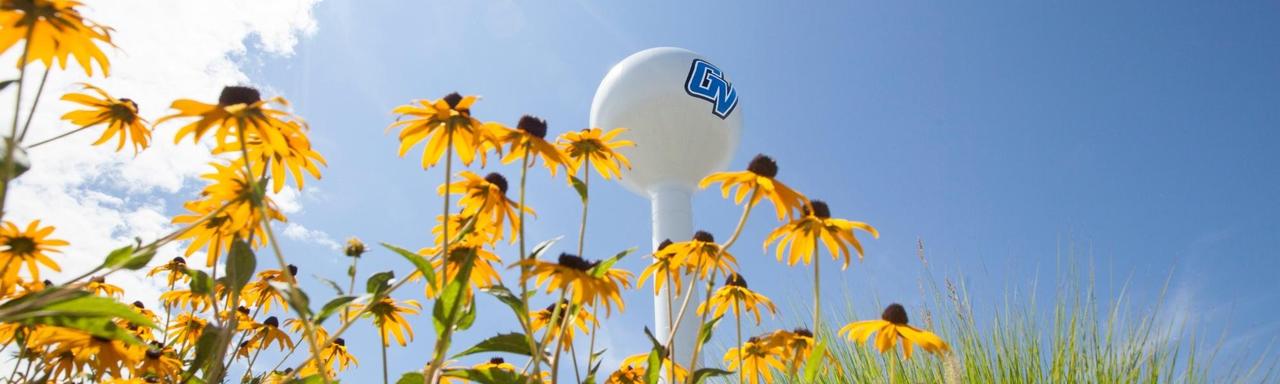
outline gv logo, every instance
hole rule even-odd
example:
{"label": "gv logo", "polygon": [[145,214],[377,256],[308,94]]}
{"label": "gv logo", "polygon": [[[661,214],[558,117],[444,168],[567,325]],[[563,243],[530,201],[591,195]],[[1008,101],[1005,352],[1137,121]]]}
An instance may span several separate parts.
{"label": "gv logo", "polygon": [[707,100],[713,104],[713,114],[723,119],[730,115],[736,107],[738,99],[736,91],[731,84],[724,79],[722,71],[714,65],[700,59],[694,59],[686,81],[686,92],[692,96]]}

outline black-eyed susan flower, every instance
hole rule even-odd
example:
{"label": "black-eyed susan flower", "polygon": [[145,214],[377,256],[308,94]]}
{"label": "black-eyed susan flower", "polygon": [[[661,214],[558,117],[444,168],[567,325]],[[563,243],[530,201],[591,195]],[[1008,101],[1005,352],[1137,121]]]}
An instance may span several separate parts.
{"label": "black-eyed susan flower", "polygon": [[82,84],[85,89],[98,95],[96,96],[86,93],[69,93],[63,96],[62,100],[80,104],[90,108],[68,112],[60,118],[69,122],[81,130],[100,125],[106,125],[104,132],[92,145],[99,145],[105,143],[113,137],[118,137],[116,151],[122,150],[127,141],[131,143],[136,153],[149,146],[151,132],[145,125],[146,121],[139,116],[139,109],[137,103],[127,98],[116,98],[111,96],[103,90],[88,84]]}
{"label": "black-eyed susan flower", "polygon": [[[535,333],[550,326],[558,328],[561,323],[560,319],[572,313],[574,308],[568,301],[560,301],[558,313],[555,304],[549,305],[545,308],[530,312],[531,332]],[[588,311],[577,310],[570,325],[563,328],[559,335],[554,335],[562,346],[563,350],[568,351],[573,344],[573,340],[576,333],[586,334],[589,329],[589,324],[598,324],[593,315]]]}
{"label": "black-eyed susan flower", "polygon": [[[475,245],[488,245],[492,246],[502,239],[502,230],[489,220],[480,220],[472,216],[456,214],[449,215],[448,230],[451,247],[464,244]],[[439,245],[444,244],[444,215],[436,215],[437,224],[431,229],[434,236],[434,244]],[[469,224],[473,229],[460,239],[456,238]]]}
{"label": "black-eyed susan flower", "polygon": [[49,254],[62,252],[57,248],[68,245],[67,241],[56,239],[50,237],[55,230],[54,226],[41,226],[39,220],[34,220],[27,225],[25,229],[20,229],[14,222],[5,221],[0,229],[0,261],[0,279],[5,287],[16,285],[20,278],[18,272],[25,265],[31,280],[39,280],[40,264],[54,271],[61,271],[59,265],[50,258]]}
{"label": "black-eyed susan flower", "polygon": [[[790,331],[786,330],[778,330],[762,338],[766,342],[782,349],[783,353],[782,359],[787,367],[789,374],[794,375],[807,362],[815,344],[814,334],[809,329],[801,327]],[[823,372],[827,371],[827,367],[835,367],[838,371],[840,367],[834,355],[828,350],[825,357],[830,364],[823,364]]]}
{"label": "black-eyed susan flower", "polygon": [[104,276],[94,276],[87,282],[82,289],[93,294],[101,296],[117,298],[121,297],[124,292],[123,288],[106,282]]}
{"label": "black-eyed susan flower", "polygon": [[211,307],[212,303],[211,298],[205,294],[197,294],[189,290],[168,290],[161,294],[160,299],[165,307],[178,309],[183,308],[188,308],[192,311],[197,312],[202,312],[206,309]]}
{"label": "black-eyed susan flower", "polygon": [[912,357],[913,345],[918,345],[927,352],[939,354],[949,351],[949,346],[938,336],[930,332],[908,325],[908,317],[904,307],[900,304],[894,303],[885,308],[880,320],[872,320],[853,322],[841,328],[839,332],[851,340],[858,342],[866,342],[872,335],[876,333],[875,348],[883,353],[893,348],[900,339],[904,356],[908,358]]}
{"label": "black-eyed susan flower", "polygon": [[183,361],[177,358],[172,348],[168,348],[158,343],[152,343],[138,363],[133,369],[135,376],[143,376],[157,379],[161,382],[177,382],[183,370]]}
{"label": "black-eyed susan flower", "polygon": [[515,130],[506,129],[499,125],[490,128],[494,130],[505,129],[502,141],[510,146],[507,155],[502,159],[502,163],[508,164],[520,159],[528,167],[532,167],[538,158],[541,158],[543,163],[554,177],[557,173],[558,168],[568,168],[568,160],[560,150],[552,143],[546,140],[547,124],[543,119],[528,115],[524,115],[519,120]]}
{"label": "black-eyed susan flower", "polygon": [[[684,382],[688,375],[688,370],[684,367],[670,359],[668,353],[663,353],[660,357],[660,372],[670,372],[674,366],[675,382]],[[640,371],[642,376],[647,369],[647,360],[650,353],[641,353],[625,357],[621,364],[622,367],[634,367]]]}
{"label": "black-eyed susan flower", "polygon": [[674,243],[667,247],[674,255],[673,257],[684,265],[686,274],[695,274],[700,279],[707,279],[713,270],[726,275],[735,271],[737,267],[736,258],[719,244],[715,240],[713,235],[705,231],[697,231],[690,241]]}
{"label": "black-eyed susan flower", "polygon": [[379,332],[383,345],[389,345],[388,334],[393,335],[398,343],[402,346],[407,346],[406,335],[409,341],[413,339],[413,329],[404,315],[413,315],[419,313],[421,306],[416,300],[406,300],[399,302],[389,297],[384,297],[376,302],[368,304],[353,304],[354,310],[358,313],[365,305],[369,306],[368,312]]}
{"label": "black-eyed susan flower", "polygon": [[719,317],[732,307],[734,316],[740,318],[742,309],[754,315],[758,326],[761,321],[761,311],[766,310],[772,314],[777,314],[777,307],[765,296],[750,290],[745,279],[740,275],[733,273],[726,278],[724,286],[717,289],[708,301],[699,305],[696,312],[701,315],[710,308],[713,317]]}
{"label": "black-eyed susan flower", "polygon": [[[287,275],[281,269],[268,269],[258,273],[256,279],[245,286],[241,295],[242,299],[247,302],[265,312],[269,312],[274,304],[284,308],[288,308],[287,300],[284,292],[279,291],[273,283],[289,283]],[[297,266],[291,266],[293,269]]]}
{"label": "black-eyed susan flower", "polygon": [[[347,370],[350,365],[354,365],[358,366],[358,360],[348,351],[344,338],[336,338],[334,342],[324,348],[321,353],[321,359],[325,362],[325,366],[329,371],[330,376],[336,373]],[[318,335],[316,339],[321,339]]]}
{"label": "black-eyed susan flower", "polygon": [[616,304],[621,311],[625,307],[620,294],[621,289],[630,289],[632,274],[628,271],[616,268],[597,269],[598,261],[589,261],[576,255],[562,253],[554,263],[533,259],[522,261],[517,264],[531,266],[530,274],[536,277],[535,286],[541,286],[546,283],[547,292],[566,291],[571,302],[577,305],[594,307],[602,304],[607,314],[611,314],[612,306]]}
{"label": "black-eyed susan flower", "polygon": [[800,211],[808,200],[803,196],[776,179],[778,168],[776,162],[767,156],[761,154],[752,159],[746,171],[712,173],[699,182],[699,188],[706,188],[716,182],[720,182],[723,196],[728,198],[732,190],[736,187],[734,202],[740,205],[749,194],[752,198],[747,202],[748,206],[754,206],[763,198],[767,198],[773,203],[779,220],[793,216],[796,211]]}
{"label": "black-eyed susan flower", "polygon": [[[284,321],[285,327],[291,332],[299,334],[303,334],[306,328],[306,324],[302,321],[296,318],[289,318]],[[312,324],[312,330],[314,333],[317,340],[326,340],[330,337],[328,331],[321,325]]]}
{"label": "black-eyed susan flower", "polygon": [[[754,384],[761,383],[772,383],[774,379],[772,369],[782,370],[786,368],[779,359],[782,349],[756,337],[752,337],[739,347],[732,348],[725,354],[724,359],[730,371],[737,371],[746,378],[747,382]],[[741,360],[741,366],[738,365]]]}
{"label": "black-eyed susan flower", "polygon": [[143,352],[141,348],[132,348],[121,341],[91,335],[81,331],[58,327],[41,327],[36,332],[47,332],[47,335],[32,337],[41,343],[40,347],[48,347],[47,355],[56,356],[64,352],[68,352],[80,361],[86,362],[94,373],[95,379],[100,379],[105,373],[115,377],[123,377],[122,370],[136,365],[142,357]]}
{"label": "black-eyed susan flower", "polygon": [[831,218],[829,207],[825,202],[815,200],[805,209],[802,217],[780,226],[769,234],[763,242],[766,250],[772,242],[777,241],[776,254],[780,262],[786,256],[788,265],[794,265],[800,260],[806,265],[811,263],[813,256],[818,250],[818,241],[824,244],[835,260],[843,257],[842,269],[847,268],[851,260],[849,245],[855,249],[860,261],[863,256],[863,248],[854,234],[854,229],[866,231],[878,239],[878,231],[867,223]]}
{"label": "black-eyed susan flower", "polygon": [[322,155],[313,149],[303,127],[297,121],[286,121],[282,123],[293,128],[280,131],[280,135],[283,145],[271,145],[255,134],[246,136],[247,148],[243,153],[239,141],[222,144],[213,149],[213,154],[244,154],[248,157],[236,159],[233,165],[242,169],[247,158],[254,175],[269,175],[272,182],[272,190],[277,193],[282,190],[288,177],[292,176],[295,184],[300,190],[304,184],[304,173],[318,180],[322,176],[318,167],[328,165]]}
{"label": "black-eyed susan flower", "polygon": [[470,165],[477,156],[483,162],[489,149],[500,150],[500,138],[471,115],[471,107],[479,98],[475,96],[463,96],[457,93],[452,93],[438,100],[418,100],[412,103],[396,107],[392,112],[398,116],[397,121],[390,125],[388,129],[396,128],[400,129],[398,136],[400,143],[398,154],[402,157],[413,147],[426,139],[426,143],[421,162],[424,169],[434,166],[443,157],[451,142],[453,150],[464,164]]}
{"label": "black-eyed susan flower", "polygon": [[518,203],[507,198],[505,194],[508,188],[508,181],[499,173],[490,173],[483,177],[468,171],[462,171],[459,175],[462,180],[441,187],[438,192],[443,195],[445,193],[461,195],[458,204],[462,209],[459,215],[475,217],[484,225],[492,225],[501,233],[503,227],[508,228],[509,238],[513,243],[521,223],[516,211],[522,209],[527,213],[534,214],[532,210],[526,207],[521,207]]}
{"label": "black-eyed susan flower", "polygon": [[96,63],[105,76],[109,71],[109,61],[97,44],[111,45],[110,28],[99,25],[83,17],[76,8],[82,6],[81,2],[73,0],[7,0],[0,3],[0,52],[6,51],[20,41],[26,41],[25,63],[20,56],[19,68],[30,62],[39,61],[51,69],[55,59],[63,70],[70,59],[74,59],[86,72],[89,77],[93,75],[92,63]]}
{"label": "black-eyed susan flower", "polygon": [[252,240],[250,244],[256,247],[265,245],[267,240],[266,232],[262,222],[264,214],[269,219],[280,221],[287,220],[268,195],[260,196],[264,209],[259,209],[253,201],[255,194],[244,170],[230,165],[211,163],[216,172],[201,176],[212,183],[201,190],[202,199],[188,202],[183,205],[190,213],[177,216],[171,221],[176,224],[197,224],[192,228],[180,234],[177,239],[190,240],[185,253],[187,257],[201,249],[207,252],[206,266],[212,267],[220,256],[229,249],[232,242],[236,239]]}
{"label": "black-eyed susan flower", "polygon": [[654,261],[642,271],[638,279],[637,286],[643,286],[646,280],[650,278],[654,278],[654,294],[658,295],[665,284],[670,284],[674,297],[679,297],[683,289],[682,282],[684,263],[679,254],[668,248],[673,244],[669,238],[661,243],[656,251],[651,256]]}
{"label": "black-eyed susan flower", "polygon": [[604,384],[646,384],[645,375],[646,371],[645,367],[638,367],[630,365],[626,365],[611,373],[605,380]]}
{"label": "black-eyed susan flower", "polygon": [[276,316],[269,317],[260,324],[255,325],[251,340],[260,344],[263,349],[275,342],[281,350],[294,348],[294,344],[291,337],[279,328],[280,324]]}
{"label": "black-eyed susan flower", "polygon": [[167,287],[171,289],[179,282],[189,282],[191,278],[186,272],[187,268],[185,258],[181,257],[176,257],[170,261],[155,267],[148,271],[146,277],[152,277],[163,274]]}
{"label": "black-eyed susan flower", "polygon": [[591,128],[578,131],[568,131],[558,137],[558,146],[567,159],[567,163],[571,174],[575,174],[587,162],[606,180],[616,177],[621,178],[620,167],[631,168],[629,160],[623,155],[615,151],[618,148],[634,146],[635,144],[628,140],[615,140],[618,135],[625,132],[625,128],[616,128],[606,132],[599,128]]}
{"label": "black-eyed susan flower", "polygon": [[[438,247],[420,249],[418,253],[428,258],[436,272],[440,276],[457,276],[463,266],[463,262],[470,258],[472,266],[469,282],[471,288],[475,289],[492,286],[500,283],[500,276],[494,266],[495,263],[501,264],[500,257],[487,249],[474,245],[464,244],[459,246],[452,246],[449,250],[448,270],[443,270],[445,264]],[[442,279],[437,279],[436,285],[426,284],[424,293],[427,298],[435,298],[447,282]],[[423,278],[420,271],[415,271],[408,277],[411,281]],[[471,252],[475,252],[475,257],[470,257]]]}
{"label": "black-eyed susan flower", "polygon": [[487,361],[477,364],[473,366],[474,369],[483,370],[488,370],[495,369],[509,371],[515,371],[516,367],[510,363],[508,363],[501,357],[494,357]]}
{"label": "black-eyed susan flower", "polygon": [[156,121],[156,126],[169,120],[195,118],[196,120],[180,128],[175,135],[175,144],[190,135],[197,142],[212,129],[218,146],[224,146],[233,141],[238,141],[241,134],[259,139],[261,144],[284,150],[287,146],[286,137],[307,127],[301,119],[285,111],[271,108],[274,106],[288,107],[288,101],[281,97],[276,97],[264,100],[257,89],[244,86],[227,86],[222,89],[216,104],[211,104],[189,99],[175,100],[170,107],[178,111],[174,114],[163,117]]}
{"label": "black-eyed susan flower", "polygon": [[170,323],[168,345],[178,345],[180,354],[185,355],[189,348],[193,348],[207,327],[207,320],[188,312],[181,312]]}

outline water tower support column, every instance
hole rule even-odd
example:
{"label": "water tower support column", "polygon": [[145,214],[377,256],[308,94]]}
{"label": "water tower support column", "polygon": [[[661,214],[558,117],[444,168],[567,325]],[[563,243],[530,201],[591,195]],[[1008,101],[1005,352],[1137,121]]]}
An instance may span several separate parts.
{"label": "water tower support column", "polygon": [[[692,202],[692,188],[675,185],[657,185],[650,190],[653,230],[652,246],[655,251],[663,240],[670,239],[674,242],[689,241],[693,235]],[[698,326],[696,322],[698,318],[695,312],[700,300],[695,296],[688,304],[682,323],[673,341],[674,361],[683,366],[687,365],[692,353],[692,349]],[[671,311],[668,313],[667,298],[670,293],[669,287],[665,287],[654,300],[655,326],[655,334],[662,343],[665,337],[670,334],[671,324],[669,318],[674,319],[681,311],[681,305],[685,299],[684,295],[673,298]],[[685,295],[693,293],[685,291]]]}

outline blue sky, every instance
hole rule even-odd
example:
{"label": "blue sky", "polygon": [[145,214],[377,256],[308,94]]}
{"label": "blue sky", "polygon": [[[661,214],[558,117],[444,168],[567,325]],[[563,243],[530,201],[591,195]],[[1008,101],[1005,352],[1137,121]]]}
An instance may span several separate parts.
{"label": "blue sky", "polygon": [[[340,239],[352,235],[413,248],[424,246],[440,203],[434,192],[442,171],[422,171],[415,158],[397,159],[395,135],[384,135],[392,107],[417,98],[436,98],[454,90],[485,97],[474,109],[479,118],[513,123],[523,113],[547,118],[552,134],[585,127],[593,92],[608,68],[631,53],[654,46],[680,46],[704,54],[726,71],[738,90],[744,122],[742,142],[731,168],[742,168],[755,153],[770,153],[781,164],[781,178],[808,195],[829,201],[836,216],[870,222],[882,232],[880,240],[865,239],[867,259],[845,271],[825,270],[827,298],[849,293],[859,311],[876,311],[873,300],[920,304],[918,281],[925,272],[916,256],[917,239],[923,239],[933,276],[966,280],[980,312],[994,310],[1006,293],[1040,280],[1043,299],[1062,272],[1059,256],[1073,247],[1076,263],[1094,268],[1103,301],[1112,300],[1125,283],[1140,313],[1169,280],[1163,316],[1212,332],[1230,327],[1229,347],[1252,352],[1280,335],[1280,285],[1273,275],[1280,267],[1280,177],[1280,6],[1273,2],[1123,4],[1100,2],[967,4],[912,2],[864,2],[785,7],[769,3],[669,2],[665,3],[383,2],[328,0],[314,10],[318,28],[287,57],[245,55],[240,61],[252,79],[289,98],[313,126],[313,141],[330,163],[305,209],[290,218]],[[633,246],[648,247],[649,203],[616,184],[595,184],[586,253],[595,258]],[[758,214],[750,222],[736,251],[751,286],[782,302],[807,301],[808,268],[783,269],[758,247],[774,219]],[[572,190],[537,167],[530,180],[530,205],[540,213],[528,232],[534,241],[561,235],[573,241],[580,209]],[[646,343],[640,331],[652,318],[647,289],[630,293],[626,312],[610,319],[605,343],[611,360],[642,351]],[[344,277],[346,259],[322,246],[292,240],[285,249],[307,274]],[[723,235],[732,229],[738,210],[713,192],[695,196],[695,226]],[[420,342],[392,350],[391,374],[418,368],[430,353],[431,319],[421,315],[414,320]],[[379,374],[376,335],[364,326],[347,339],[362,359],[356,375]],[[466,341],[514,329],[508,313],[490,300]],[[380,248],[361,261],[361,274],[390,269],[407,275],[408,264]],[[798,314],[765,322],[771,328],[797,326],[804,319]],[[637,273],[647,261],[633,256],[622,264]],[[400,295],[420,299],[419,287]],[[489,167],[511,176],[515,167]],[[312,290],[328,290],[309,278]],[[832,302],[831,313],[847,305]]]}

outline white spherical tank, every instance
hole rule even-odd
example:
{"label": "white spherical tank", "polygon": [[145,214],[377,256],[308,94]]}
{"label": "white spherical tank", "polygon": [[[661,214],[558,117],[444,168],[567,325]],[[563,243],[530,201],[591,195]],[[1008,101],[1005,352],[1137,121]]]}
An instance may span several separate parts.
{"label": "white spherical tank", "polygon": [[[737,146],[742,123],[737,92],[726,73],[712,62],[693,52],[679,48],[664,47],[649,49],[633,54],[614,66],[602,80],[592,103],[590,125],[607,130],[620,127],[628,130],[618,137],[634,141],[635,146],[618,150],[632,162],[632,169],[623,171],[621,182],[633,191],[651,199],[652,212],[652,244],[655,250],[663,240],[686,241],[694,234],[691,197],[698,182],[707,175],[725,168]],[[672,339],[672,354],[679,364],[688,364],[696,337],[698,317],[694,313],[699,303],[698,296],[671,297],[665,286],[654,300],[654,334],[664,342],[669,335]],[[672,332],[673,324],[679,324],[679,328]]]}
{"label": "white spherical tank", "polygon": [[629,129],[621,137],[635,142],[636,146],[620,150],[632,163],[632,169],[623,173],[622,183],[635,192],[650,195],[654,186],[673,184],[692,189],[706,174],[726,168],[738,143],[742,121],[737,92],[726,73],[712,62],[694,52],[679,48],[662,47],[648,49],[631,55],[614,66],[603,79],[594,97],[589,125],[607,130],[620,127]]}

